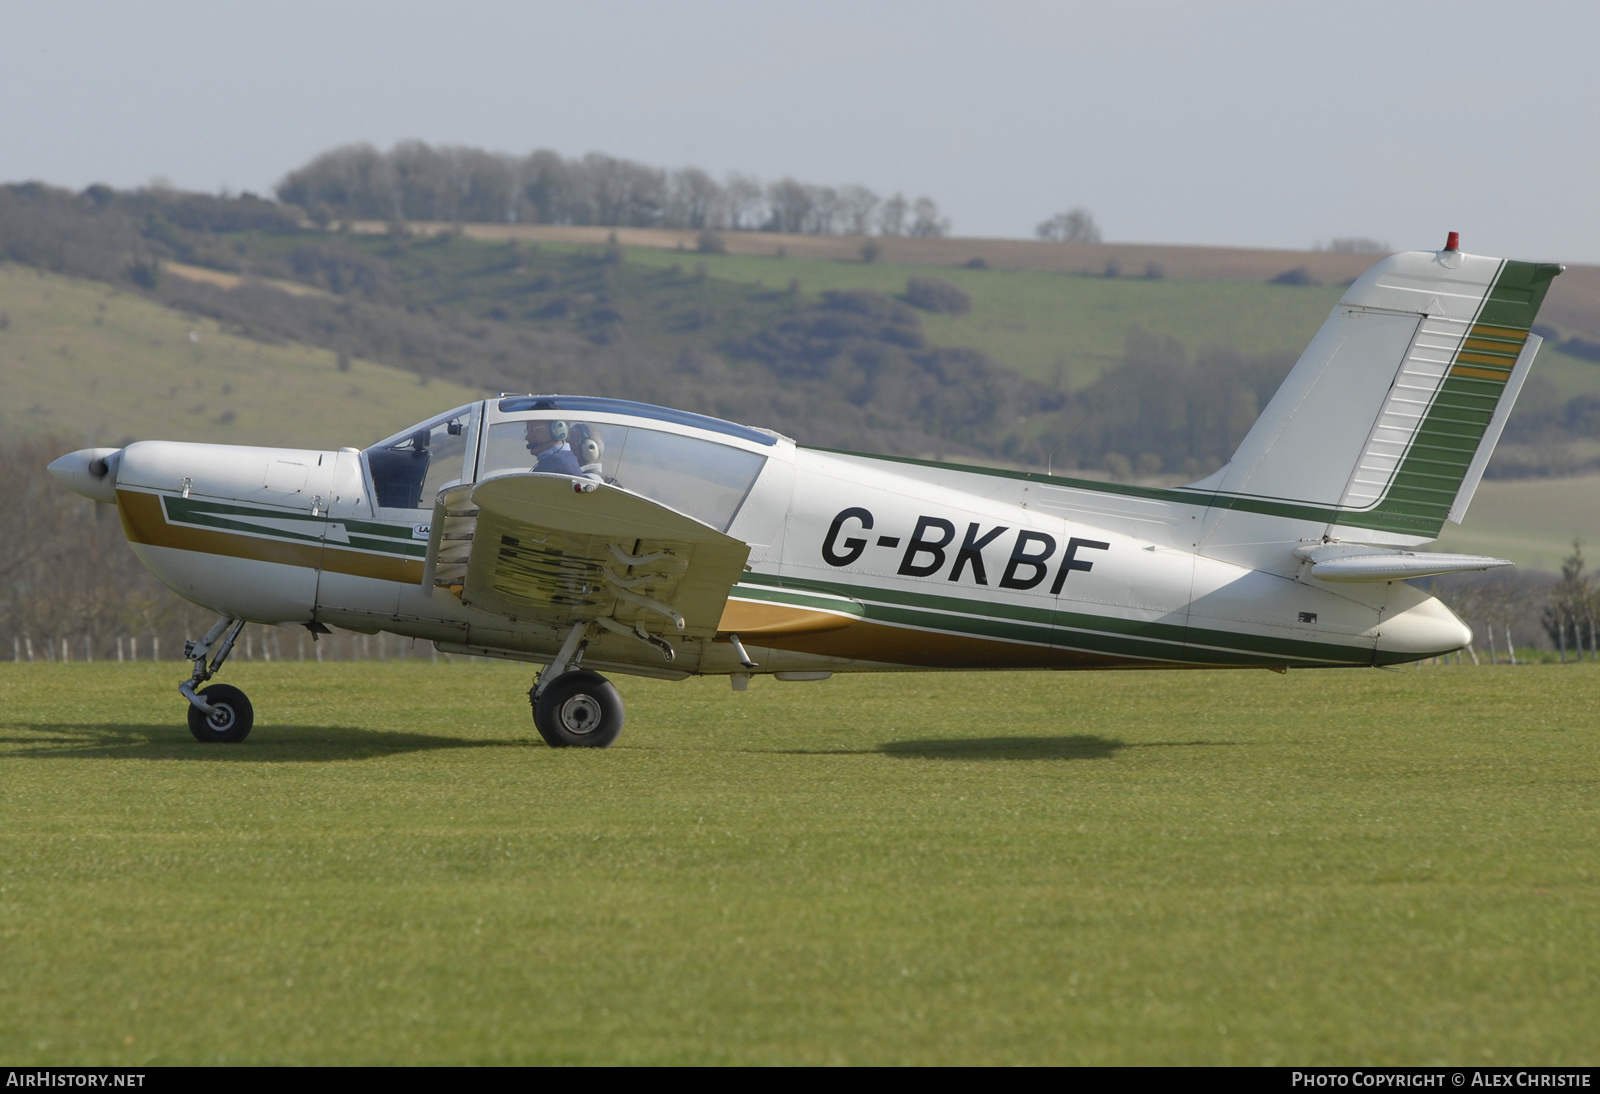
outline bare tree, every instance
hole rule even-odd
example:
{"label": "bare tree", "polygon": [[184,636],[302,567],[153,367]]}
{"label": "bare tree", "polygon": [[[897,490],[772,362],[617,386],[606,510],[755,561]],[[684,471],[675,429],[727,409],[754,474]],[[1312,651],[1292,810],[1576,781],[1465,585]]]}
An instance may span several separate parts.
{"label": "bare tree", "polygon": [[861,185],[846,185],[838,189],[839,215],[845,231],[851,234],[860,235],[870,234],[874,224],[874,216],[879,204],[879,197],[871,190]]}
{"label": "bare tree", "polygon": [[841,206],[838,193],[834,188],[821,186],[808,187],[812,200],[812,206],[804,230],[812,234],[832,234],[837,231],[841,219]]}
{"label": "bare tree", "polygon": [[570,223],[568,210],[570,187],[569,170],[566,162],[559,154],[549,150],[537,150],[516,164],[517,181],[523,206],[522,218],[538,223]]}
{"label": "bare tree", "polygon": [[1572,554],[1563,559],[1560,578],[1550,589],[1541,619],[1544,628],[1560,652],[1560,660],[1565,663],[1569,645],[1582,660],[1586,623],[1592,639],[1596,587],[1593,579],[1584,574],[1585,562],[1579,540],[1574,540]]}
{"label": "bare tree", "polygon": [[454,174],[458,195],[454,219],[484,222],[507,222],[515,219],[517,202],[516,176],[510,158],[468,148],[449,149],[455,167]]}
{"label": "bare tree", "polygon": [[1081,207],[1076,207],[1067,212],[1059,213],[1039,224],[1036,229],[1036,234],[1041,240],[1061,242],[1077,242],[1098,243],[1102,241],[1102,234],[1088,209]]}
{"label": "bare tree", "polygon": [[919,196],[914,203],[912,211],[912,221],[909,232],[910,236],[922,238],[940,238],[947,234],[951,225],[949,218],[941,216],[938,206],[932,199],[925,196]]}
{"label": "bare tree", "polygon": [[734,172],[729,174],[725,188],[728,206],[729,227],[735,230],[750,230],[760,227],[766,217],[766,209],[763,197],[763,188],[758,179]]}
{"label": "bare tree", "polygon": [[816,196],[813,188],[799,182],[790,176],[768,185],[765,195],[770,214],[765,230],[790,233],[804,231],[815,207]]}
{"label": "bare tree", "polygon": [[905,234],[910,205],[901,193],[898,192],[881,204],[878,211],[879,233],[885,236],[900,236]]}
{"label": "bare tree", "polygon": [[711,176],[698,168],[690,167],[672,173],[669,182],[669,192],[664,218],[665,226],[698,230],[723,228],[727,201],[725,190]]}
{"label": "bare tree", "polygon": [[399,219],[432,221],[450,219],[449,211],[452,204],[446,158],[426,143],[419,141],[407,141],[396,145],[388,157],[395,184],[395,217]]}

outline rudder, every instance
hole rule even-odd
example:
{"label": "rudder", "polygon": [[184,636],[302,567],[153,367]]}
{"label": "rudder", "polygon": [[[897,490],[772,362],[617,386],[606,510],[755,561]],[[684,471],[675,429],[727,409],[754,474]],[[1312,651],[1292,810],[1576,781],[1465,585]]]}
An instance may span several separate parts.
{"label": "rudder", "polygon": [[1351,285],[1227,465],[1190,489],[1211,493],[1213,507],[1324,522],[1333,538],[1421,542],[1436,538],[1445,520],[1461,520],[1541,341],[1529,332],[1558,265],[1506,261],[1449,250],[1399,254],[1382,261]]}

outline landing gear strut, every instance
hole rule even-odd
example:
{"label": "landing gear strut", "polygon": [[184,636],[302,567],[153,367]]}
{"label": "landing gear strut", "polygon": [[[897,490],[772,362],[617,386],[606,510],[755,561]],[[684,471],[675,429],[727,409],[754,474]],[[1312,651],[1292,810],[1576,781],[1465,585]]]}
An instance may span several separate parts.
{"label": "landing gear strut", "polygon": [[587,645],[589,624],[581,622],[573,626],[557,655],[539,676],[529,694],[535,725],[540,734],[551,747],[608,747],[616,740],[624,725],[624,706],[616,688],[600,674],[580,669],[583,653]]}
{"label": "landing gear strut", "polygon": [[227,659],[246,621],[223,616],[201,638],[185,643],[185,656],[195,664],[191,678],[179,685],[179,689],[189,703],[188,724],[192,735],[200,742],[238,743],[247,737],[253,725],[253,708],[243,691],[229,685],[217,684],[196,691],[197,687],[212,678]]}

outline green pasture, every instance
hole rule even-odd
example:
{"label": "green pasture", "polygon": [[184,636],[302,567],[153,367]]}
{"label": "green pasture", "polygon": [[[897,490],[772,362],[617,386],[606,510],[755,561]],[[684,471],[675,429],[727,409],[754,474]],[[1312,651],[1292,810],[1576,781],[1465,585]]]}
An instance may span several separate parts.
{"label": "green pasture", "polygon": [[0,1056],[19,1063],[1399,1063],[1594,1064],[1600,1007],[1600,669],[1586,665],[1271,673],[940,674],[783,684],[759,677],[739,696],[723,681],[622,681],[630,725],[611,751],[548,750],[528,723],[523,665],[395,662],[231,665],[224,677],[254,697],[258,728],[242,746],[198,746],[183,727],[178,664],[0,665]]}
{"label": "green pasture", "polygon": [[[1134,327],[1182,342],[1192,357],[1216,347],[1252,354],[1300,354],[1344,292],[1345,286],[1292,286],[1225,280],[1152,280],[1134,275],[1110,278],[1046,271],[926,267],[799,258],[685,255],[674,252],[631,247],[628,262],[658,267],[706,262],[708,277],[774,290],[798,280],[804,295],[836,289],[868,288],[891,295],[903,294],[909,276],[938,277],[957,284],[973,297],[973,311],[960,316],[922,314],[922,325],[931,343],[979,348],[1003,365],[1039,381],[1075,389],[1094,381],[1105,369],[1121,364],[1129,330]],[[1600,391],[1600,365],[1569,355],[1548,343],[1541,349],[1535,372],[1549,380],[1560,400]]]}
{"label": "green pasture", "polygon": [[973,297],[972,312],[958,316],[923,314],[922,325],[934,344],[977,347],[1001,364],[1042,382],[1075,389],[1095,380],[1105,368],[1121,362],[1130,326],[1179,339],[1192,353],[1219,345],[1248,353],[1299,352],[1307,344],[1342,293],[1343,287],[1289,286],[1221,281],[1170,281],[1130,277],[1110,278],[1041,271],[929,267],[777,257],[694,255],[632,247],[628,262],[663,267],[704,261],[712,278],[772,289],[785,288],[794,278],[808,296],[829,290],[867,288],[891,295],[904,293],[909,276],[933,276],[958,284]]}
{"label": "green pasture", "polygon": [[[697,301],[716,317],[712,341],[741,337],[781,317],[792,304],[786,293],[798,282],[800,300],[814,301],[828,290],[869,289],[893,296],[903,295],[910,277],[937,277],[956,283],[972,296],[972,311],[960,316],[919,313],[923,329],[932,344],[981,349],[999,364],[1047,384],[1076,390],[1122,362],[1129,331],[1134,328],[1180,341],[1192,357],[1218,347],[1250,354],[1300,354],[1345,290],[1343,285],[1290,286],[1248,281],[1148,279],[1131,270],[1119,278],[1050,271],[925,266],[784,256],[724,255],[634,247],[626,249],[610,291],[627,306],[631,339],[665,352],[706,342],[706,333],[685,329],[675,320],[681,308]],[[463,238],[417,245],[397,257],[380,238],[357,238],[353,244],[385,258],[411,278],[406,290],[418,300],[481,313],[552,291],[531,289],[545,274],[565,272],[576,256],[593,256],[595,247],[550,242],[521,250],[512,264],[505,244]],[[1536,372],[1551,382],[1555,399],[1600,391],[1600,367],[1545,346]],[[285,236],[262,249],[286,251],[303,240]],[[581,287],[582,278],[557,285],[557,292]],[[696,268],[704,265],[707,281],[692,281]]]}
{"label": "green pasture", "polygon": [[1600,474],[1564,478],[1493,480],[1481,482],[1462,525],[1446,524],[1435,549],[1448,552],[1488,554],[1509,559],[1523,568],[1559,572],[1562,560],[1571,554],[1574,539],[1582,541],[1591,560],[1600,549]]}
{"label": "green pasture", "polygon": [[334,352],[296,344],[267,345],[225,332],[213,321],[186,315],[110,285],[0,264],[0,428],[8,437],[57,435],[88,445],[120,445],[130,438],[328,448],[369,443],[482,394],[442,381],[421,382],[416,374],[357,359],[340,372]]}

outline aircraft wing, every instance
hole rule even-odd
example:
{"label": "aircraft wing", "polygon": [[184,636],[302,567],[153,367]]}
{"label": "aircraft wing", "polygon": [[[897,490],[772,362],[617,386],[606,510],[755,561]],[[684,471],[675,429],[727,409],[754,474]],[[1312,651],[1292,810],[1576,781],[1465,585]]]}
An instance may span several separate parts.
{"label": "aircraft wing", "polygon": [[610,628],[708,638],[715,635],[730,589],[742,573],[750,547],[699,521],[639,495],[599,482],[550,474],[517,473],[446,489],[437,497],[423,584],[451,589],[467,606],[521,620],[558,625],[593,619]]}

